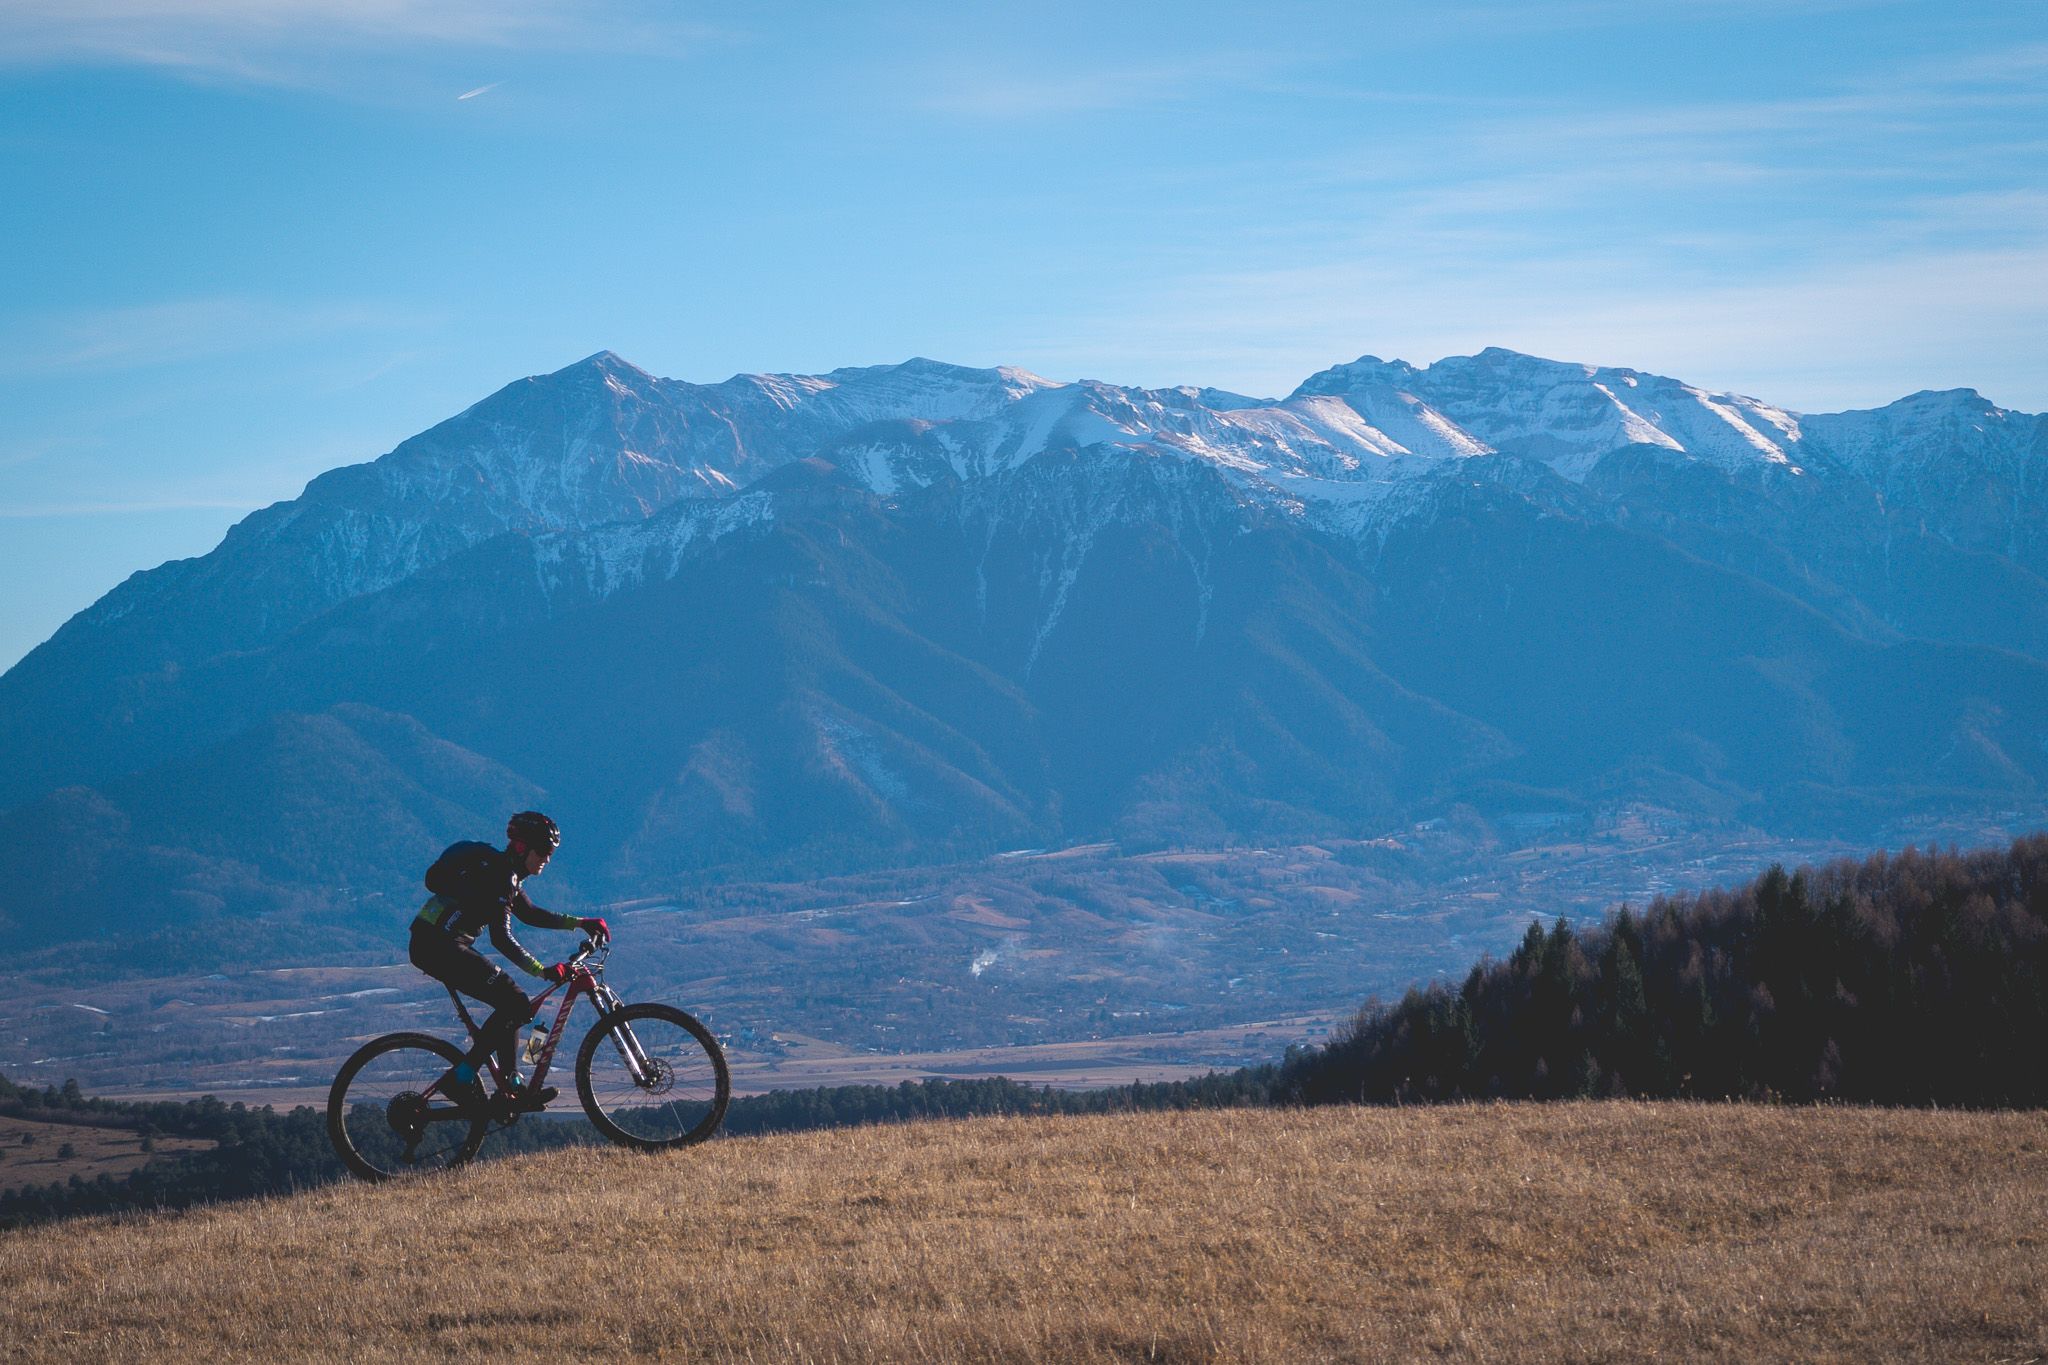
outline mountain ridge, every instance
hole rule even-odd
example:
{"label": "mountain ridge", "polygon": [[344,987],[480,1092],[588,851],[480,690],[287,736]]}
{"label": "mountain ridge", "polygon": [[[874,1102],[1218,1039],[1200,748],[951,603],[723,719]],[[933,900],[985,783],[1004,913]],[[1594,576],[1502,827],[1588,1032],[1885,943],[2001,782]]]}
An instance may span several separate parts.
{"label": "mountain ridge", "polygon": [[[213,554],[134,576],[0,678],[0,807],[48,811],[47,864],[72,856],[162,867],[108,839],[247,866],[274,884],[306,833],[209,797],[226,832],[149,833],[199,755],[243,753],[253,781],[281,781],[294,745],[355,744],[298,717],[388,714],[558,805],[584,833],[566,872],[591,892],[778,857],[818,866],[1104,836],[1144,843],[1359,837],[1520,791],[1569,810],[1648,800],[1696,820],[1856,830],[1907,809],[2033,802],[2048,783],[2048,419],[2001,410],[1970,390],[1922,393],[1870,412],[1807,416],[1632,370],[1559,363],[1493,349],[1420,367],[1368,357],[1320,372],[1279,401],[1194,388],[1144,389],[924,361],[695,385],[653,377],[609,352],[508,386],[374,462],[332,471],[237,526]],[[367,804],[452,838],[480,800],[366,759],[332,768]],[[375,874],[404,881],[395,851]]]}
{"label": "mountain ridge", "polygon": [[[1603,455],[1629,445],[1656,445],[1730,468],[1729,431],[1763,464],[1803,474],[1789,456],[1806,424],[1818,424],[1819,445],[1845,472],[1896,479],[1898,463],[1875,468],[1871,450],[1907,447],[1925,467],[1930,425],[1985,434],[1986,419],[2002,429],[1978,463],[2011,468],[2005,553],[2033,550],[2025,516],[2048,476],[2048,418],[2000,410],[1972,390],[1922,391],[1879,409],[1807,416],[1631,370],[1553,362],[1496,348],[1422,367],[1368,356],[1312,375],[1287,399],[1238,410],[1204,408],[1197,390],[1133,390],[1087,381],[1055,383],[1010,366],[976,370],[918,358],[892,366],[846,367],[823,376],[739,375],[711,386],[657,378],[605,350],[552,374],[519,380],[371,462],[318,475],[300,498],[263,509],[236,525],[213,553],[135,575],[68,622],[37,652],[133,617],[159,599],[204,587],[211,598],[234,597],[232,561],[258,554],[275,580],[279,547],[330,504],[341,524],[301,550],[321,570],[299,603],[271,586],[260,611],[219,647],[248,647],[331,603],[385,586],[490,535],[516,529],[576,530],[644,517],[682,497],[725,496],[789,460],[810,457],[873,421],[926,422],[931,430],[985,422],[1008,406],[1032,406],[1020,428],[941,441],[954,478],[996,473],[1055,445],[1128,444],[1200,458],[1239,475],[1267,472],[1277,500],[1367,502],[1389,496],[1381,474],[1420,476],[1433,459],[1563,449],[1541,461],[1580,483]],[[1681,423],[1657,409],[1646,418],[1615,398],[1605,385],[1648,379],[1659,393],[1709,408]],[[871,449],[862,480],[882,494],[941,473],[931,458],[892,468]],[[1543,392],[1524,395],[1518,411],[1488,411],[1474,396],[1478,376],[1503,373]],[[804,417],[773,452],[755,452],[752,430],[767,412]],[[1467,432],[1429,399],[1384,381],[1388,375],[1418,389],[1461,396],[1457,408],[1492,436]],[[1753,411],[1785,440],[1768,442],[1730,409]],[[441,510],[440,516],[395,516],[392,506]],[[1709,433],[1689,445],[1666,427]],[[673,419],[690,402],[700,427]],[[1315,398],[1339,398],[1349,418]],[[1360,519],[1332,511],[1333,525]]]}

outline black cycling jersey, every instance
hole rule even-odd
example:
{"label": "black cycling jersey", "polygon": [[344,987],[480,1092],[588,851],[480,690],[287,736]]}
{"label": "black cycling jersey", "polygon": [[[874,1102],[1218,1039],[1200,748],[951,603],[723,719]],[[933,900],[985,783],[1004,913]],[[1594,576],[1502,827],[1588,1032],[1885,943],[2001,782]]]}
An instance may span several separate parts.
{"label": "black cycling jersey", "polygon": [[534,977],[543,975],[543,965],[515,939],[508,924],[514,914],[525,924],[548,929],[573,929],[579,926],[579,919],[536,907],[523,891],[520,859],[487,844],[465,840],[450,846],[427,872],[425,880],[432,895],[414,921],[414,934],[429,930],[445,933],[466,946],[487,929],[494,949]]}

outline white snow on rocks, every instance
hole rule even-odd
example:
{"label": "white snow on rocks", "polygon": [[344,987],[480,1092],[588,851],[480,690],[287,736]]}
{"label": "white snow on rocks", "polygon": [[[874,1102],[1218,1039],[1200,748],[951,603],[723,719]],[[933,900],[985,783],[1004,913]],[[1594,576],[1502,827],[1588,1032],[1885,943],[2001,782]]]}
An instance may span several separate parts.
{"label": "white snow on rocks", "polygon": [[1963,477],[1972,465],[2007,467],[2026,461],[2037,449],[2041,418],[1999,408],[1970,388],[1945,391],[1921,391],[1881,408],[1803,417],[1802,426],[1813,446],[1841,468],[1886,492],[1892,491],[1902,477]]}
{"label": "white snow on rocks", "polygon": [[1476,356],[1446,358],[1424,368],[1368,356],[1310,377],[1295,395],[1392,391],[1420,398],[1473,439],[1504,453],[1542,461],[1564,477],[1581,483],[1603,455],[1627,445],[1655,445],[1708,462],[1732,474],[1766,466],[1794,471],[1793,451],[1800,439],[1799,420],[1792,414],[1745,396],[1702,390],[1676,380],[1636,371],[1554,361],[1489,347]]}
{"label": "white snow on rocks", "polygon": [[1583,483],[1605,455],[1628,446],[1651,446],[1749,481],[1806,478],[1868,482],[1890,504],[1939,505],[1942,528],[1993,514],[2017,528],[2048,478],[2048,421],[1998,408],[1971,390],[1916,394],[1876,411],[1801,416],[1742,395],[1708,390],[1637,370],[1565,363],[1494,348],[1421,366],[1369,356],[1319,372],[1280,402],[1191,387],[1151,390],[1091,381],[1059,383],[1013,367],[974,369],[925,359],[811,375],[739,375],[710,386],[657,378],[608,352],[511,385],[373,462],[320,475],[299,499],[252,514],[204,559],[135,575],[65,629],[107,629],[135,611],[177,611],[186,599],[246,603],[247,639],[222,637],[221,647],[250,647],[339,601],[395,583],[508,530],[536,536],[549,594],[598,593],[671,573],[694,549],[773,515],[769,500],[732,496],[790,462],[821,455],[876,494],[892,499],[945,480],[1001,491],[1037,461],[1068,469],[1113,459],[1169,462],[1214,473],[1245,501],[1366,539],[1422,509],[1465,460],[1499,454]]}
{"label": "white snow on rocks", "polygon": [[[1353,538],[1370,538],[1427,506],[1433,490],[1465,460],[1496,453],[1539,462],[1562,478],[1581,483],[1604,456],[1627,446],[1653,446],[1741,478],[1800,477],[1811,463],[1881,483],[1900,467],[1981,432],[1978,444],[2025,457],[2035,420],[1996,409],[1972,393],[1918,395],[1876,412],[1806,418],[1742,395],[1712,391],[1646,372],[1557,361],[1492,348],[1423,367],[1368,356],[1314,375],[1284,401],[1256,400],[1190,387],[1148,391],[1094,381],[1057,383],[1017,368],[971,369],[928,360],[837,370],[823,376],[744,375],[707,387],[656,379],[607,355],[583,363],[604,370],[611,412],[579,424],[559,456],[574,465],[601,460],[607,423],[650,425],[640,409],[665,409],[672,415],[651,425],[681,438],[624,448],[604,477],[619,485],[661,483],[670,500],[720,496],[789,460],[820,453],[878,496],[896,497],[943,480],[1007,485],[1011,475],[1051,452],[1085,460],[1090,452],[1207,467],[1251,501]],[[557,572],[599,594],[676,569],[685,546],[771,516],[765,504],[731,519],[672,518],[663,532],[607,526],[579,550],[559,547]],[[536,456],[509,431],[495,460],[473,463],[519,476],[520,497],[574,528],[577,482],[532,465]]]}

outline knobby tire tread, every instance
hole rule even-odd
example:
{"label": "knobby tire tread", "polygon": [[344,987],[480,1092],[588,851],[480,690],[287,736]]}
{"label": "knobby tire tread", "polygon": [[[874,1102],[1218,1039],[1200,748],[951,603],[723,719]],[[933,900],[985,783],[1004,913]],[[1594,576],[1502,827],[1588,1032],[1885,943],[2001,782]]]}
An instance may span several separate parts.
{"label": "knobby tire tread", "polygon": [[[640,1003],[623,1006],[591,1027],[578,1051],[575,1070],[579,1098],[588,1118],[599,1132],[618,1145],[650,1151],[694,1145],[708,1139],[720,1126],[730,1103],[730,1073],[722,1048],[708,1029],[698,1019],[675,1007],[658,1003]],[[591,1066],[599,1046],[610,1046],[606,1039],[617,1024],[643,1018],[658,1018],[683,1028],[699,1042],[714,1067],[716,1091],[710,1112],[693,1129],[670,1140],[650,1140],[627,1132],[615,1124],[596,1099],[591,1083]]]}
{"label": "knobby tire tread", "polygon": [[[345,1166],[359,1178],[375,1183],[391,1179],[394,1175],[371,1164],[357,1152],[345,1129],[347,1088],[366,1064],[384,1053],[410,1047],[429,1051],[445,1059],[451,1067],[463,1061],[465,1054],[451,1042],[433,1035],[407,1032],[381,1036],[365,1044],[345,1061],[330,1089],[326,1116],[330,1141]],[[471,1160],[488,1132],[488,1116],[479,1114],[462,1149],[441,1169],[452,1169]]]}

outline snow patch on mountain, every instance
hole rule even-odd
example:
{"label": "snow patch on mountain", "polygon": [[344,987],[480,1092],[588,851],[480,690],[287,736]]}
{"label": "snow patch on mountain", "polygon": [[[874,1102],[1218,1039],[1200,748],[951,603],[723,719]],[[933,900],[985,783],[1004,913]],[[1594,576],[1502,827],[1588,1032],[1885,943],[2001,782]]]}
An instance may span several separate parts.
{"label": "snow patch on mountain", "polygon": [[536,569],[543,594],[555,609],[610,597],[620,591],[674,578],[687,561],[730,534],[764,527],[775,519],[773,495],[757,492],[714,503],[684,503],[643,522],[615,523],[586,531],[545,533],[534,537]]}
{"label": "snow patch on mountain", "polygon": [[1303,383],[1294,397],[1390,391],[1423,400],[1467,435],[1500,452],[1542,461],[1567,478],[1581,483],[1603,455],[1627,445],[1658,445],[1738,474],[1768,467],[1795,474],[1801,472],[1792,454],[1801,439],[1797,416],[1744,396],[1700,389],[1673,379],[1637,371],[1547,360],[1491,347],[1476,356],[1446,358],[1424,368],[1370,356],[1320,372]]}
{"label": "snow patch on mountain", "polygon": [[1971,388],[1945,391],[1921,391],[1879,409],[1807,416],[1801,420],[1809,439],[1841,468],[1885,491],[1893,487],[1900,476],[1944,466],[1953,474],[1970,464],[2016,467],[2040,452],[2045,419],[2000,408]]}
{"label": "snow patch on mountain", "polygon": [[1304,514],[1307,504],[1328,504],[1326,522],[1352,535],[1370,528],[1381,514],[1413,503],[1402,486],[1441,471],[1445,463],[1491,452],[1427,402],[1383,388],[1343,397],[1313,396],[1220,411],[1203,406],[1195,389],[1138,390],[1091,382],[1032,389],[997,416],[942,421],[920,420],[871,423],[823,454],[884,498],[949,477],[965,482],[998,478],[1051,451],[1127,451],[1153,459],[1188,461],[1214,469],[1254,501]]}
{"label": "snow patch on mountain", "polygon": [[849,427],[876,420],[909,418],[930,421],[977,420],[992,417],[1031,394],[1065,386],[1017,368],[972,369],[916,357],[902,364],[838,369],[824,376],[762,375],[737,376],[721,387],[732,389],[752,388],[784,410],[804,409],[808,415]]}

